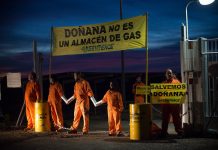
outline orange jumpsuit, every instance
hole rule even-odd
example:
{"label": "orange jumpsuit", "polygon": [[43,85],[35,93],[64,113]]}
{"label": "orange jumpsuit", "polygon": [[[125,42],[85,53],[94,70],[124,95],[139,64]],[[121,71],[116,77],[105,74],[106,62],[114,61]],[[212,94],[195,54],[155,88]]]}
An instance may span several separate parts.
{"label": "orange jumpsuit", "polygon": [[146,85],[142,82],[137,82],[133,84],[133,87],[132,92],[134,95],[134,100],[136,104],[139,103],[144,103],[145,101],[145,96],[143,95],[136,94],[136,86],[144,86]]}
{"label": "orange jumpsuit", "polygon": [[[162,104],[162,134],[167,134],[168,126],[170,119],[170,115],[172,115],[174,125],[175,129],[176,132],[178,133],[182,132],[182,123],[180,113],[180,104]],[[172,79],[171,81],[164,81],[164,83],[171,83],[175,84],[180,83],[180,81],[176,79]]]}
{"label": "orange jumpsuit", "polygon": [[57,82],[53,83],[55,84],[50,84],[49,90],[48,101],[48,102],[50,106],[52,119],[54,124],[54,127],[57,129],[61,127],[63,127],[63,123],[62,106],[62,101],[61,96],[65,95],[64,94],[61,84]]}
{"label": "orange jumpsuit", "polygon": [[88,132],[89,130],[89,97],[94,96],[93,92],[90,86],[89,82],[83,79],[76,82],[74,88],[74,96],[76,100],[74,111],[74,119],[73,123],[71,127],[72,130],[77,130],[78,128],[81,116],[83,116],[83,132]]}
{"label": "orange jumpsuit", "polygon": [[107,101],[108,118],[109,132],[109,134],[117,134],[121,133],[122,129],[121,122],[121,113],[123,110],[124,109],[122,99],[121,93],[117,91],[108,90],[104,96],[102,100],[103,103],[106,103]]}
{"label": "orange jumpsuit", "polygon": [[25,94],[25,98],[26,110],[27,124],[27,128],[34,128],[35,118],[35,111],[34,106],[35,102],[41,98],[40,88],[38,83],[34,81],[28,81],[27,86],[26,84]]}

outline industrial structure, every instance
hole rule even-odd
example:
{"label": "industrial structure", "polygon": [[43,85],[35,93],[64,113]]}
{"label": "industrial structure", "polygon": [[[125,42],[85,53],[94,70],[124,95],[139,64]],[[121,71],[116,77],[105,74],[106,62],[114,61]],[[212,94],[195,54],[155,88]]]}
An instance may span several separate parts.
{"label": "industrial structure", "polygon": [[211,39],[201,38],[196,39],[192,40],[187,39],[186,34],[186,28],[183,24],[182,29],[180,52],[181,64],[181,74],[183,82],[187,83],[187,100],[183,107],[183,123],[190,124],[194,131],[199,132],[206,132],[210,131],[217,132],[218,114],[218,38]]}

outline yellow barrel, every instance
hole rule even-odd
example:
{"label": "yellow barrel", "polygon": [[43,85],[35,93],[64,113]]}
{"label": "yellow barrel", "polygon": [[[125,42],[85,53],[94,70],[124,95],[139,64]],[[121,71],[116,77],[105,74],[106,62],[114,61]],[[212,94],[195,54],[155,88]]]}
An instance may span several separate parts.
{"label": "yellow barrel", "polygon": [[43,132],[50,131],[50,125],[49,110],[48,103],[46,102],[41,103],[41,102],[39,103],[35,103],[35,132]]}
{"label": "yellow barrel", "polygon": [[130,140],[144,140],[151,139],[151,130],[152,126],[151,115],[151,104],[131,104],[129,105],[130,119]]}

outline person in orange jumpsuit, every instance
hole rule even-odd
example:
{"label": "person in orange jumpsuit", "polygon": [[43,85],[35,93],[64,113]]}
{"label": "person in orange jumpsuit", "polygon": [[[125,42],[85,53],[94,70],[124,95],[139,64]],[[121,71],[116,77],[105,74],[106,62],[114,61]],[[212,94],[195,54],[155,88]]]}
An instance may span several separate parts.
{"label": "person in orange jumpsuit", "polygon": [[135,104],[138,104],[145,103],[145,96],[144,95],[136,94],[136,87],[139,86],[144,86],[146,85],[142,82],[141,77],[142,76],[138,76],[136,79],[136,81],[133,85],[132,92],[134,95],[134,100]]}
{"label": "person in orange jumpsuit", "polygon": [[[170,116],[172,115],[174,127],[175,127],[175,131],[176,131],[178,135],[183,135],[182,124],[180,113],[181,109],[180,106],[181,108],[180,104],[162,104],[162,128],[161,135],[162,137],[166,137],[168,134],[167,129],[168,131],[168,125],[170,120]],[[162,83],[168,83],[177,84],[181,82],[177,79],[176,78],[171,69],[167,69],[165,74],[166,78],[166,80]]]}
{"label": "person in orange jumpsuit", "polygon": [[68,105],[72,100],[76,99],[76,101],[74,111],[74,119],[71,127],[71,131],[67,132],[70,133],[76,134],[80,121],[81,115],[83,118],[83,128],[82,130],[83,134],[88,134],[89,130],[89,107],[90,109],[89,96],[90,98],[95,105],[94,100],[96,103],[93,92],[90,86],[89,82],[84,79],[82,73],[74,73],[74,78],[76,82],[74,86],[74,93],[72,97],[68,99]]}
{"label": "person in orange jumpsuit", "polygon": [[24,129],[25,131],[30,130],[34,130],[35,118],[35,111],[34,106],[35,102],[37,102],[39,101],[41,97],[40,88],[39,84],[36,81],[36,73],[32,72],[28,75],[28,80],[29,80],[26,85],[25,94],[26,113],[27,123],[27,127]]}
{"label": "person in orange jumpsuit", "polygon": [[60,131],[62,128],[63,130],[63,123],[62,106],[62,98],[63,100],[63,101],[67,102],[67,99],[65,98],[62,86],[53,76],[51,79],[50,77],[50,85],[49,89],[48,102],[50,107],[51,113],[52,118],[55,130]]}
{"label": "person in orange jumpsuit", "polygon": [[[140,104],[145,103],[145,97],[144,95],[136,94],[136,87],[139,86],[145,86],[145,85],[142,81],[142,79],[140,75],[138,77],[137,75],[136,81],[133,85],[132,92],[134,94],[134,98],[135,104]],[[159,128],[158,125],[153,122],[152,121],[152,126],[151,131],[152,129],[152,135],[156,135],[160,134],[161,130],[160,126]]]}
{"label": "person in orange jumpsuit", "polygon": [[110,88],[106,93],[103,98],[103,99],[96,103],[96,106],[98,106],[104,103],[107,103],[108,117],[108,121],[109,131],[108,135],[111,136],[117,135],[118,136],[123,136],[122,132],[121,117],[121,112],[122,112],[124,108],[123,105],[122,96],[118,89],[118,85],[117,82],[113,81],[111,82],[110,83]]}

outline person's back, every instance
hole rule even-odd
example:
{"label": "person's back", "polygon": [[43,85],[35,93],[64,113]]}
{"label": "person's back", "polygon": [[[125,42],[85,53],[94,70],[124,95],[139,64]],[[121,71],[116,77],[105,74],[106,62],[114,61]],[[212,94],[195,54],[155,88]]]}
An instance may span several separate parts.
{"label": "person's back", "polygon": [[97,106],[103,104],[103,103],[107,103],[108,119],[109,132],[108,135],[111,136],[115,136],[115,135],[119,136],[123,136],[122,131],[121,118],[121,114],[124,108],[123,105],[122,96],[118,89],[118,85],[116,81],[111,81],[110,84],[110,88],[106,93],[101,101],[97,102]]}
{"label": "person's back", "polygon": [[80,80],[76,81],[74,88],[74,94],[76,99],[76,103],[81,103],[82,101],[86,101],[86,103],[89,103],[89,97],[93,96],[93,93],[91,88],[89,82],[82,78]]}
{"label": "person's back", "polygon": [[89,97],[92,99],[94,99],[94,95],[90,86],[89,82],[84,79],[81,73],[74,73],[74,78],[76,82],[74,86],[74,90],[73,99],[77,99],[76,100],[74,111],[74,118],[73,123],[71,126],[71,131],[68,132],[71,133],[77,133],[77,130],[79,126],[81,115],[83,118],[83,134],[88,134],[89,130],[89,107],[90,109],[89,102]]}
{"label": "person's back", "polygon": [[27,85],[26,83],[25,96],[25,100],[27,101],[36,102],[36,100],[40,97],[39,94],[39,86],[37,82],[35,81],[28,81]]}
{"label": "person's back", "polygon": [[49,91],[48,100],[49,102],[58,103],[56,102],[60,103],[61,101],[61,97],[63,94],[64,96],[63,91],[61,84],[58,82],[53,83],[55,84],[50,84]]}
{"label": "person's back", "polygon": [[52,118],[55,130],[59,131],[60,130],[63,128],[63,123],[62,106],[62,99],[65,99],[64,93],[61,84],[53,77],[51,78],[50,79],[50,85],[49,89],[48,102],[50,107],[51,113]]}
{"label": "person's back", "polygon": [[40,89],[39,85],[36,81],[36,74],[33,72],[31,72],[28,76],[28,80],[29,80],[27,84],[26,85],[25,94],[24,98],[25,97],[26,110],[27,126],[25,129],[25,131],[28,130],[34,130],[35,118],[35,102],[39,101],[41,97]]}

